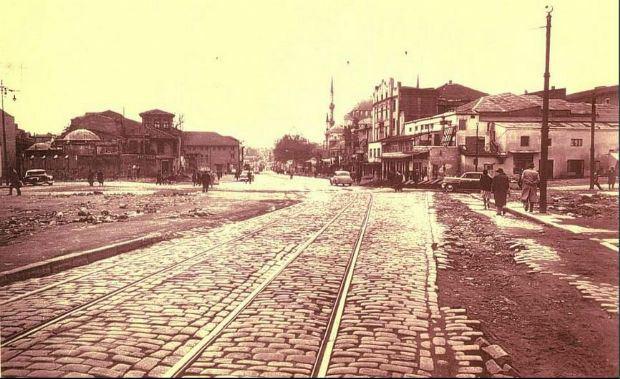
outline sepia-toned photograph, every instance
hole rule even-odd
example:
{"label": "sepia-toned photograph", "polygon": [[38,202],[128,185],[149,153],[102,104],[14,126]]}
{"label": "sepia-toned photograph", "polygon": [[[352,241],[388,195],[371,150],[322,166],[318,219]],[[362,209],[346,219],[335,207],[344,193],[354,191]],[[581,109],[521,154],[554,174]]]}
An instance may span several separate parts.
{"label": "sepia-toned photograph", "polygon": [[0,0],[0,378],[137,378],[216,377],[239,378],[564,378],[619,377],[619,132],[619,0],[467,0]]}

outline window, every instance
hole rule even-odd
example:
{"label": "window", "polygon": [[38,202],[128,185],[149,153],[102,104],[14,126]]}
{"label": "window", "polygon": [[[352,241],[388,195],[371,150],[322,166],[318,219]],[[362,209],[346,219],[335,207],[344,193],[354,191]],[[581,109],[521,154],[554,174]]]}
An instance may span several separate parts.
{"label": "window", "polygon": [[571,139],[571,146],[576,147],[584,146],[583,145],[583,139]]}
{"label": "window", "polygon": [[610,104],[610,98],[605,98],[604,103],[606,104]]}
{"label": "window", "polygon": [[485,164],[487,163],[483,164],[483,169],[489,171],[493,171],[494,164]]}
{"label": "window", "polygon": [[552,146],[552,140],[553,139],[549,138],[547,144],[548,146]]}
{"label": "window", "polygon": [[458,122],[458,129],[461,130],[466,130],[467,122],[467,120],[463,119],[459,119]]}
{"label": "window", "polygon": [[157,144],[157,154],[164,154],[164,143],[160,141],[158,141]]}
{"label": "window", "polygon": [[530,138],[529,136],[521,136],[520,139],[520,146],[524,147],[529,146]]}

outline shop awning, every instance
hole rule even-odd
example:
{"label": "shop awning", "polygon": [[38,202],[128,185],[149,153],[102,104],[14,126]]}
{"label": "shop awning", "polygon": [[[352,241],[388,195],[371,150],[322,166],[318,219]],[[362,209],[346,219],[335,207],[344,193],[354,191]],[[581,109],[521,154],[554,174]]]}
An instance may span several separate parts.
{"label": "shop awning", "polygon": [[381,158],[390,159],[400,159],[409,158],[411,157],[411,153],[396,152],[386,152],[388,153],[383,153],[381,154]]}

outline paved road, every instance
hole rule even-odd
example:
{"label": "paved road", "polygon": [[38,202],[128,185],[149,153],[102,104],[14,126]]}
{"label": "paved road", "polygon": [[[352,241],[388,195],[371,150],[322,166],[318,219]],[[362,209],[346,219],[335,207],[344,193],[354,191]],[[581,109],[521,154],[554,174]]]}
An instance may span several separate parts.
{"label": "paved road", "polygon": [[255,218],[210,230],[192,230],[183,237],[43,278],[25,281],[2,287],[0,294],[0,320],[2,324],[2,376],[8,376],[242,376],[452,376],[473,377],[484,372],[478,345],[471,341],[481,334],[460,310],[439,307],[436,289],[436,258],[432,250],[434,225],[428,215],[433,197],[423,192],[398,194],[385,190],[372,191],[331,187],[323,180],[265,175],[252,184],[230,183],[222,185],[221,192],[251,189],[263,191],[308,191],[305,202]]}

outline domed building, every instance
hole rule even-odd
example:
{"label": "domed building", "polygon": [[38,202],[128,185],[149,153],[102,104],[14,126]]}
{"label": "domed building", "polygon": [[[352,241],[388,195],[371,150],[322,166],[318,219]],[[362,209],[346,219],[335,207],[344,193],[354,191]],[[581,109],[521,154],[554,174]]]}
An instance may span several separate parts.
{"label": "domed building", "polygon": [[69,142],[85,143],[93,141],[101,141],[101,139],[93,132],[86,129],[76,129],[66,134],[63,138],[64,141]]}
{"label": "domed building", "polygon": [[55,177],[61,178],[64,171],[67,166],[66,156],[64,153],[62,148],[54,145],[53,139],[46,142],[36,142],[26,149],[24,150],[22,158],[22,167],[24,171],[32,169],[44,169],[46,170]]}

